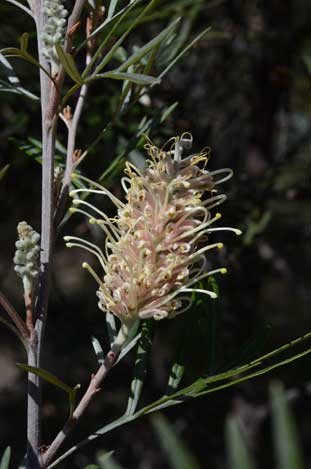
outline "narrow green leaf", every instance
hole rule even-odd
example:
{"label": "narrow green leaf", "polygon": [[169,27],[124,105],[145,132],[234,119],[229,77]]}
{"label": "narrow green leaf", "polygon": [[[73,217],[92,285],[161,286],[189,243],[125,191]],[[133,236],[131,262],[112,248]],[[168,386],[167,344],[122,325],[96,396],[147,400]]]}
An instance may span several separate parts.
{"label": "narrow green leaf", "polygon": [[286,398],[283,386],[279,383],[274,383],[271,387],[272,408],[273,424],[273,436],[276,455],[277,467],[279,469],[304,469],[305,467],[294,420]]}
{"label": "narrow green leaf", "polygon": [[[151,0],[148,4],[127,29],[125,32],[116,42],[97,67],[95,70],[95,74],[97,74],[113,59],[114,55],[117,50],[121,45],[129,34],[140,22],[149,11],[151,9],[157,4],[159,0]],[[134,0],[131,4],[125,14],[126,15],[130,10],[136,4]],[[108,41],[106,37],[104,42]],[[103,48],[101,43],[101,45],[99,49]],[[122,16],[120,20],[121,22]]]}
{"label": "narrow green leaf", "polygon": [[[80,447],[92,440],[94,440],[109,432],[142,416],[148,413],[152,413],[160,408],[163,408],[180,404],[184,400],[183,396],[190,387],[187,387],[170,396],[165,396],[139,410],[134,415],[124,415],[118,419],[96,430],[93,434],[88,436],[79,446]],[[294,355],[287,359],[248,375],[235,380],[230,380],[223,385],[210,389],[205,393],[217,391],[219,389],[224,389],[235,385],[241,382],[269,372],[274,369],[288,364],[309,354],[310,354],[311,350],[309,349],[301,353]],[[311,333],[309,333],[290,342],[290,347],[294,343],[298,343],[310,337]],[[72,453],[71,449],[63,455],[62,459],[64,459]],[[272,354],[278,353],[279,349],[277,349],[269,353]],[[280,349],[289,347],[289,343],[284,345]],[[193,397],[197,397],[201,394],[198,394]],[[54,467],[53,462],[50,468]],[[238,370],[236,375],[239,375]]]}
{"label": "narrow green leaf", "polygon": [[173,59],[167,67],[163,70],[159,76],[162,79],[171,69],[196,43],[209,33],[208,38],[209,39],[221,38],[225,39],[231,37],[226,33],[224,33],[211,31],[211,27],[208,27],[201,32]]}
{"label": "narrow green leaf", "polygon": [[0,53],[0,71],[4,72],[5,75],[10,83],[11,84],[15,86],[20,85],[20,81],[16,75],[14,70],[12,66],[2,53]]}
{"label": "narrow green leaf", "polygon": [[[96,63],[100,57],[103,51],[107,45],[110,39],[117,30],[119,26],[126,17],[131,11],[141,0],[135,0],[129,2],[127,6],[116,15],[114,16],[116,17],[120,16],[108,33],[107,33],[97,49],[89,63],[83,72],[82,77],[85,78]],[[126,31],[122,36],[110,50],[105,56],[100,64],[96,68],[95,73],[98,73],[111,59],[117,51],[126,37],[130,31]],[[99,32],[103,28],[111,21],[106,19],[93,33],[89,36],[90,38]]]}
{"label": "narrow green leaf", "polygon": [[103,350],[100,343],[96,337],[92,336],[92,343],[96,356],[97,360],[99,365],[102,365],[104,361],[104,357],[105,358]]}
{"label": "narrow green leaf", "polygon": [[0,465],[0,469],[9,469],[9,467],[11,456],[11,449],[9,445],[5,450],[1,459]]}
{"label": "narrow green leaf", "polygon": [[166,394],[170,395],[171,394],[177,391],[178,388],[182,378],[184,374],[185,367],[184,366],[177,363],[174,363],[171,369],[171,371],[169,377]]}
{"label": "narrow green leaf", "polygon": [[33,367],[26,364],[17,363],[17,367],[26,372],[35,374],[46,381],[64,391],[68,394],[69,406],[69,414],[71,418],[74,408],[77,389],[81,386],[77,385],[76,387],[72,388],[63,382],[51,373],[41,368]]}
{"label": "narrow green leaf", "polygon": [[78,84],[83,84],[83,81],[78,70],[73,57],[72,56],[72,55],[64,51],[63,47],[58,43],[55,45],[58,57],[67,74],[71,77],[72,80]]}
{"label": "narrow green leaf", "polygon": [[10,48],[5,48],[0,50],[1,54],[5,57],[12,56],[17,56],[22,57],[22,54],[20,49],[13,47],[8,47]]}
{"label": "narrow green leaf", "polygon": [[122,469],[120,465],[118,463],[113,457],[114,450],[109,452],[106,452],[102,454],[99,455],[97,459],[99,464],[100,464],[100,467],[106,469]]}
{"label": "narrow green leaf", "polygon": [[146,377],[147,371],[148,358],[151,350],[152,345],[152,341],[154,330],[154,321],[142,321],[141,336],[138,345],[135,362],[133,377],[131,384],[126,413],[127,415],[131,415],[135,412],[142,390],[144,382]]}
{"label": "narrow green leaf", "polygon": [[9,164],[5,165],[0,171],[0,181],[4,178],[10,166]]}
{"label": "narrow green leaf", "polygon": [[108,21],[113,17],[116,7],[118,3],[118,0],[111,0],[109,6],[106,21]]}
{"label": "narrow green leaf", "polygon": [[226,422],[226,445],[228,453],[229,465],[230,469],[255,469],[251,456],[248,450],[242,434],[238,424],[235,418],[229,417]]}
{"label": "narrow green leaf", "polygon": [[112,344],[115,340],[117,336],[117,329],[115,317],[112,313],[108,312],[107,311],[105,316],[106,320],[107,330],[108,334],[110,343],[112,346]]}
{"label": "narrow green leaf", "polygon": [[160,83],[160,80],[156,77],[141,74],[124,72],[120,72],[117,70],[101,74],[93,75],[86,81],[90,81],[95,79],[108,78],[118,80],[126,80],[136,84],[144,86],[149,85],[154,85]]}
{"label": "narrow green leaf", "polygon": [[165,40],[168,35],[175,29],[180,21],[180,17],[175,20],[169,26],[162,31],[154,38],[142,47],[136,50],[118,69],[120,72],[128,69],[128,67],[139,62],[141,58],[151,51]]}
{"label": "narrow green leaf", "polygon": [[114,451],[102,451],[98,454],[97,458],[97,462],[102,465],[104,465],[107,461],[109,459],[113,456],[114,452]]}
{"label": "narrow green leaf", "polygon": [[139,334],[133,338],[128,344],[123,347],[119,356],[114,366],[118,364],[124,357],[128,353],[135,347],[141,336],[141,334]]}
{"label": "narrow green leaf", "polygon": [[163,111],[161,116],[160,123],[166,122],[165,121],[174,111],[178,105],[179,104],[178,102],[174,102],[174,103]]}
{"label": "narrow green leaf", "polygon": [[36,375],[53,385],[63,390],[68,394],[72,393],[75,389],[69,386],[56,377],[56,376],[49,372],[41,368],[39,368],[27,365],[28,364],[16,363],[17,367],[24,371],[35,374]]}
{"label": "narrow green leaf", "polygon": [[[46,69],[33,57],[24,49],[23,50],[15,48],[5,48],[0,51],[1,55],[2,53],[4,57],[14,57],[21,58],[30,63],[36,66],[42,70],[53,82],[54,80],[53,78]],[[23,39],[24,43],[24,48],[25,44],[25,39]]]}
{"label": "narrow green leaf", "polygon": [[23,54],[27,53],[29,40],[29,34],[25,32],[26,33],[23,33],[20,39],[20,46],[22,54]]}
{"label": "narrow green leaf", "polygon": [[[284,366],[305,356],[311,354],[311,349],[308,349],[303,352],[292,356],[291,357],[259,370],[241,377],[240,376],[241,371],[237,368],[231,376],[238,376],[236,380],[229,379],[222,384],[218,385],[217,382],[222,381],[218,376],[198,380],[189,386],[180,390],[169,396],[165,396],[151,404],[138,411],[137,414],[142,415],[146,413],[154,412],[155,409],[159,409],[161,406],[171,400],[171,405],[175,405],[183,401],[175,399],[187,397],[185,398],[191,397],[192,398],[218,391],[235,385],[239,383],[267,373],[279,367]],[[212,382],[217,384],[211,388],[204,385]],[[245,366],[240,368],[245,368]]]}
{"label": "narrow green leaf", "polygon": [[[152,423],[155,430],[161,446],[165,452],[170,463],[170,466],[174,469],[199,469],[198,463],[190,452],[182,442],[178,439],[173,430],[171,426],[162,414],[158,414],[152,417]],[[243,469],[248,469],[244,468],[242,465]]]}
{"label": "narrow green leaf", "polygon": [[[129,0],[128,4],[125,7],[115,14],[113,11],[111,18],[109,15],[109,11],[112,12],[113,8],[115,8],[114,4],[117,3],[117,0],[111,0],[111,3],[113,3],[113,7],[110,4],[108,12],[107,17],[103,23],[101,24],[91,33],[90,38],[95,36],[105,28],[113,21],[121,16],[120,20],[122,21],[124,19],[134,6],[137,6],[143,0]],[[118,25],[120,24],[118,21]]]}

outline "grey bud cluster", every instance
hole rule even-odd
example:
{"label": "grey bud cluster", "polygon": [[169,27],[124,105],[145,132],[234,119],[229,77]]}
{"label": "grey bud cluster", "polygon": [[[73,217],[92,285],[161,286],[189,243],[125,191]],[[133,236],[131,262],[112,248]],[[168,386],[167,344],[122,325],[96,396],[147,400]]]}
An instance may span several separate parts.
{"label": "grey bud cluster", "polygon": [[19,238],[16,242],[16,250],[13,262],[16,264],[14,269],[21,278],[28,281],[28,283],[32,283],[32,280],[37,277],[39,270],[38,268],[39,262],[40,245],[39,247],[40,236],[33,228],[24,221],[22,221],[17,225],[17,230]]}
{"label": "grey bud cluster", "polygon": [[44,0],[44,7],[43,11],[47,18],[42,35],[43,45],[44,43],[43,53],[51,64],[52,75],[56,75],[59,68],[59,61],[55,46],[56,43],[63,43],[65,38],[66,26],[68,11],[64,7],[61,0]]}

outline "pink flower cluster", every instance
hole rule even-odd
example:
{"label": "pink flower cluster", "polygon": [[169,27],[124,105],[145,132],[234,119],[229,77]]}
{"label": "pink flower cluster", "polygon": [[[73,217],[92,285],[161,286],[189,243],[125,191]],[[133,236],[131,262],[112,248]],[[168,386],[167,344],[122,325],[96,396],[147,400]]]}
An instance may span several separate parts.
{"label": "pink flower cluster", "polygon": [[[216,272],[225,273],[226,269],[207,271],[205,252],[213,248],[223,248],[222,243],[204,245],[210,232],[221,229],[210,227],[219,218],[221,214],[211,215],[210,209],[224,201],[225,195],[217,193],[216,186],[231,176],[231,171],[227,169],[210,172],[205,169],[209,153],[202,152],[182,158],[183,151],[191,146],[192,140],[187,133],[170,141],[171,146],[159,149],[149,142],[145,147],[149,156],[146,169],[140,170],[128,161],[125,171],[127,177],[123,178],[122,183],[128,203],[124,204],[102,187],[102,193],[109,196],[118,207],[118,216],[111,220],[105,215],[101,220],[90,216],[90,221],[102,227],[106,234],[105,254],[95,248],[105,272],[103,280],[97,278],[99,283],[98,295],[100,308],[115,315],[123,322],[131,322],[138,318],[170,318],[186,310],[192,304],[188,294],[199,289],[194,287],[199,281]],[[214,298],[215,294],[207,290],[198,290]],[[84,202],[77,197],[74,201],[77,205]],[[223,227],[239,234],[239,230]]]}

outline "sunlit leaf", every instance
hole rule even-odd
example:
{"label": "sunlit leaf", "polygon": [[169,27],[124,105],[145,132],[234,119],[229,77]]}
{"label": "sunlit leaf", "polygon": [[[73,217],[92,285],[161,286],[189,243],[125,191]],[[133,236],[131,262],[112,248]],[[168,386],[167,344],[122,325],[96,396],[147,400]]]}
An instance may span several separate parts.
{"label": "sunlit leaf", "polygon": [[139,325],[140,321],[136,321],[133,325],[130,330],[128,339],[125,345],[122,349],[120,354],[115,364],[115,365],[121,361],[123,357],[133,349],[137,343],[141,336],[141,332],[137,334],[139,327]]}
{"label": "sunlit leaf", "polygon": [[116,8],[119,0],[111,0],[109,6],[106,21],[108,21],[112,19]]}
{"label": "sunlit leaf", "polygon": [[67,74],[71,77],[74,82],[81,85],[83,82],[72,55],[64,51],[63,47],[58,43],[55,45],[58,57]]}
{"label": "sunlit leaf", "polygon": [[102,365],[104,362],[104,358],[105,358],[103,350],[100,343],[97,338],[93,336],[92,339],[92,345],[96,355],[97,360],[99,365]]}
{"label": "sunlit leaf", "polygon": [[150,85],[154,85],[160,83],[160,80],[156,77],[141,74],[125,72],[120,72],[116,70],[108,72],[102,74],[98,74],[94,75],[86,81],[90,81],[95,79],[108,78],[118,80],[126,80],[133,83],[144,86]]}
{"label": "sunlit leaf", "polygon": [[184,366],[179,364],[180,363],[174,363],[171,369],[168,382],[167,389],[167,393],[168,395],[173,393],[176,392],[180,384],[182,378],[184,374],[185,367]]}
{"label": "sunlit leaf", "polygon": [[7,86],[9,87],[5,90],[2,86],[2,91],[6,91],[13,92],[24,95],[29,98],[35,100],[40,99],[35,95],[22,87],[20,81],[15,72],[10,62],[6,59],[4,55],[0,53],[0,71],[4,73],[7,78],[8,82]]}

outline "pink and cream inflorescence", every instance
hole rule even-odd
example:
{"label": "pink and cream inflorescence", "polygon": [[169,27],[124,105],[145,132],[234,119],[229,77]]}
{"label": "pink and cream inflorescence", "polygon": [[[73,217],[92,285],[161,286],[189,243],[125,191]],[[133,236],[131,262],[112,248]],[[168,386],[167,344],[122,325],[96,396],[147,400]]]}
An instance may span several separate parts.
{"label": "pink and cream inflorescence", "polygon": [[[126,203],[122,202],[100,185],[81,177],[92,185],[90,189],[79,189],[72,191],[74,205],[87,207],[93,213],[77,208],[72,209],[88,216],[90,223],[95,223],[102,228],[106,236],[104,253],[99,247],[79,238],[65,237],[68,247],[80,246],[92,252],[97,256],[104,271],[103,277],[97,276],[87,263],[83,265],[91,271],[99,284],[98,295],[100,309],[114,314],[124,323],[140,318],[152,318],[156,319],[171,318],[189,308],[191,292],[199,291],[215,298],[215,292],[196,288],[200,281],[212,274],[227,272],[224,268],[208,271],[205,253],[210,249],[223,247],[223,243],[205,244],[211,232],[222,230],[230,230],[240,235],[240,231],[232,228],[216,228],[212,225],[221,217],[219,213],[212,215],[210,210],[224,201],[227,196],[218,193],[217,186],[231,176],[231,170],[225,169],[209,172],[206,168],[209,152],[204,151],[182,158],[183,152],[191,147],[192,139],[188,133],[170,140],[161,150],[149,142],[145,145],[149,158],[145,169],[140,170],[128,162],[125,170],[126,176],[122,180],[122,185],[126,193]],[[118,215],[112,219],[92,205],[78,196],[83,191],[106,194],[114,203],[118,210]]]}

